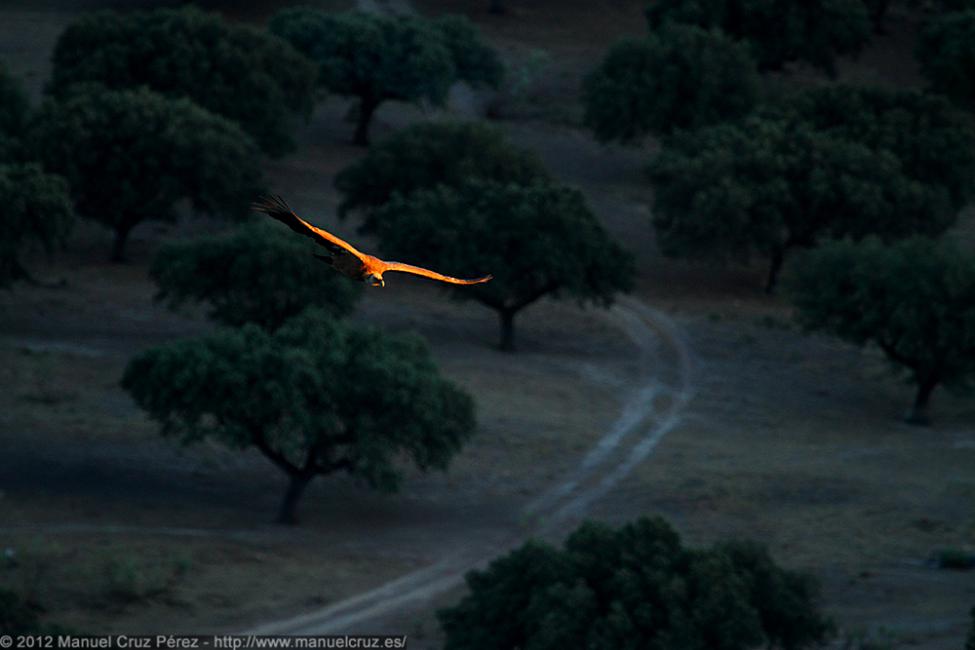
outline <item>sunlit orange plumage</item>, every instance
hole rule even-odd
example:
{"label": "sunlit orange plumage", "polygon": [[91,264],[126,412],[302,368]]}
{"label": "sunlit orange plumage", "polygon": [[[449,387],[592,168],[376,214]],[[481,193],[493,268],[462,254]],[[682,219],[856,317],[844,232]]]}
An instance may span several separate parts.
{"label": "sunlit orange plumage", "polygon": [[374,286],[384,286],[383,274],[388,271],[409,273],[452,284],[465,285],[479,284],[491,280],[493,276],[489,275],[474,279],[461,279],[444,275],[428,269],[394,261],[387,261],[361,252],[340,238],[303,220],[289,208],[282,198],[275,196],[264,198],[252,205],[255,210],[264,213],[285,224],[296,232],[311,238],[330,252],[329,256],[316,256],[330,264],[335,270],[355,280],[368,281]]}

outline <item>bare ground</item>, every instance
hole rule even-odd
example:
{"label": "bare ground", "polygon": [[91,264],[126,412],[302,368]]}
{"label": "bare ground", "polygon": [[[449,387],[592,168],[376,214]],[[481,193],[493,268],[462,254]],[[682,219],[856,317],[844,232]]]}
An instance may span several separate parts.
{"label": "bare ground", "polygon": [[[130,267],[103,264],[108,238],[93,226],[81,226],[67,253],[32,266],[43,279],[67,278],[64,290],[23,287],[0,296],[0,543],[19,559],[0,567],[0,581],[37,594],[51,619],[88,631],[234,630],[324,608],[450,557],[503,547],[510,534],[527,532],[521,509],[572,474],[604,433],[611,433],[642,370],[616,322],[569,305],[545,303],[527,311],[519,326],[523,352],[513,357],[494,352],[495,323],[489,311],[453,302],[418,282],[405,281],[368,295],[356,318],[425,334],[446,374],[477,394],[481,425],[477,436],[446,475],[411,476],[399,496],[375,495],[339,476],[317,482],[301,506],[306,525],[296,531],[266,525],[284,485],[260,457],[206,446],[184,451],[161,438],[116,385],[127,357],[141,348],[210,329],[198,313],[172,315],[153,304],[144,269],[159,241],[217,228],[207,223],[168,228],[144,225],[135,233]],[[639,255],[639,299],[666,313],[685,334],[696,357],[698,385],[681,421],[656,443],[655,453],[589,506],[597,517],[616,523],[641,514],[665,514],[692,543],[708,543],[731,535],[764,539],[782,564],[813,571],[823,581],[825,601],[846,634],[886,628],[895,647],[958,648],[975,592],[970,574],[933,570],[924,561],[937,548],[975,545],[975,519],[969,506],[975,496],[975,403],[938,392],[936,426],[919,431],[897,420],[910,388],[890,378],[879,355],[794,331],[782,303],[756,295],[758,272],[693,266],[660,259],[654,248],[642,170],[649,150],[599,146],[576,128],[575,84],[617,34],[641,32],[638,2],[620,1],[593,15],[590,3],[512,3],[514,15],[495,20],[471,0],[464,4],[515,64],[539,49],[549,53],[544,75],[500,109],[512,139],[537,151],[561,179],[582,189],[609,229]],[[323,223],[351,235],[355,224],[332,221],[331,176],[361,152],[348,146],[343,104],[332,100],[318,109],[297,155],[269,167],[276,188]],[[83,2],[5,4],[0,22],[0,54],[39,91],[53,39]],[[910,25],[896,16],[890,33],[859,62],[843,66],[848,77],[898,83],[917,81],[904,45]],[[359,631],[407,632],[419,647],[437,647],[433,610],[460,597],[456,587],[419,607],[405,606],[361,624]],[[377,136],[427,113],[389,105],[380,111]],[[269,1],[244,18],[267,16],[276,5]],[[438,11],[444,3],[422,0],[420,9]]]}

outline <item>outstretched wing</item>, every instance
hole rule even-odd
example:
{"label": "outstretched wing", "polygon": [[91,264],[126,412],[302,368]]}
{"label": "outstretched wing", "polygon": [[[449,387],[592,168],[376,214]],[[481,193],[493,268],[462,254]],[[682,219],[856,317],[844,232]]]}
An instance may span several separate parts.
{"label": "outstretched wing", "polygon": [[474,279],[461,279],[445,275],[420,267],[398,262],[391,262],[383,261],[384,271],[395,271],[408,273],[429,278],[443,282],[452,284],[465,285],[472,285],[486,282],[492,279],[493,275],[488,275]]}
{"label": "outstretched wing", "polygon": [[330,233],[314,226],[305,221],[296,215],[282,198],[276,196],[267,196],[252,204],[252,209],[264,213],[285,224],[295,232],[310,237],[318,244],[323,246],[333,253],[347,252],[361,259],[363,255],[350,244]]}

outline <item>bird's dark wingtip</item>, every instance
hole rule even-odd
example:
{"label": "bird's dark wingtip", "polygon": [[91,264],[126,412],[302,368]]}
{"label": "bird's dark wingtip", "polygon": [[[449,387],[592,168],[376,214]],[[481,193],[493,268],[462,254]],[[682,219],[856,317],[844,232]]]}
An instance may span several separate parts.
{"label": "bird's dark wingtip", "polygon": [[261,195],[256,201],[251,203],[252,210],[273,216],[283,212],[290,213],[291,209],[280,195],[272,194]]}

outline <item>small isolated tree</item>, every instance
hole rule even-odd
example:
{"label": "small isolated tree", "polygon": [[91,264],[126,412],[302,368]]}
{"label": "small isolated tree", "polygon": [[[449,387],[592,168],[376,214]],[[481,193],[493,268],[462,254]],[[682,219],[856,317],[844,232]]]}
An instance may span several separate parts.
{"label": "small isolated tree", "polygon": [[835,60],[838,55],[857,54],[870,36],[871,27],[867,9],[862,0],[808,0],[800,3],[789,0],[655,0],[647,6],[646,15],[651,32],[668,23],[682,23],[721,29],[734,39],[747,41],[752,47],[760,68],[764,70],[780,69],[785,63],[801,60],[820,68],[831,75],[835,75]]}
{"label": "small isolated tree", "polygon": [[975,8],[966,11],[947,13],[933,18],[926,23],[920,33],[917,48],[917,57],[923,74],[929,82],[932,89],[949,97],[960,106],[975,113]]}
{"label": "small isolated tree", "polygon": [[624,40],[613,46],[600,65],[584,82],[585,123],[601,141],[632,142],[650,133],[663,134],[679,129],[689,129],[738,118],[751,111],[757,101],[759,85],[758,74],[747,45],[735,42],[718,30],[709,31],[693,26],[668,24],[645,39]]}
{"label": "small isolated tree", "polygon": [[466,577],[469,593],[456,605],[437,612],[446,639],[445,650],[500,650],[510,648],[549,650],[573,647],[607,650],[619,648],[746,650],[759,646],[797,650],[821,645],[832,635],[832,623],[818,610],[818,588],[810,576],[778,568],[762,546],[752,543],[730,543],[699,550],[684,548],[676,532],[661,518],[643,518],[617,529],[598,523],[585,523],[569,536],[562,550],[533,540],[491,563],[487,569],[471,571]]}
{"label": "small isolated tree", "polygon": [[441,184],[455,186],[473,178],[522,185],[548,179],[548,175],[538,158],[530,152],[510,145],[498,129],[479,123],[436,122],[416,124],[400,130],[371,148],[367,155],[344,169],[335,177],[335,186],[343,196],[338,215],[345,216],[352,210],[365,210],[362,232],[375,231],[374,210],[388,202],[395,193],[405,195],[420,189],[429,189]]}
{"label": "small isolated tree", "polygon": [[914,404],[907,417],[908,423],[927,424],[930,397],[936,386],[963,387],[975,374],[975,258],[949,245],[916,237],[887,247],[872,239],[861,243],[837,242],[809,254],[796,266],[791,291],[799,320],[807,329],[827,332],[858,345],[875,343],[895,365],[907,371],[917,388]]}
{"label": "small isolated tree", "polygon": [[186,444],[210,438],[235,448],[254,447],[288,475],[290,481],[277,517],[281,523],[295,523],[296,503],[315,475],[344,471],[379,490],[394,491],[402,479],[396,461],[406,457],[422,470],[443,469],[474,430],[474,408],[472,398],[439,375],[423,341],[414,336],[387,336],[374,329],[342,324],[311,308],[271,334],[253,324],[149,350],[130,361],[121,384],[161,427],[163,435],[179,437]]}
{"label": "small isolated tree", "polygon": [[456,299],[477,301],[498,313],[501,329],[500,349],[514,350],[514,320],[516,313],[544,296],[569,297],[608,306],[617,292],[630,290],[634,268],[632,256],[615,244],[588,208],[580,192],[548,183],[524,186],[472,180],[455,188],[440,186],[405,196],[398,194],[375,213],[375,224],[382,250],[392,258],[407,259],[454,275],[492,273],[495,279],[488,283],[451,289]]}
{"label": "small isolated tree", "polygon": [[825,239],[850,236],[858,239],[873,233],[890,240],[918,233],[934,235],[946,230],[958,217],[944,193],[908,177],[895,154],[814,130],[802,123],[751,118],[739,124],[717,126],[669,138],[652,164],[650,174],[655,191],[654,224],[662,251],[669,255],[725,261],[759,255],[770,260],[766,288],[771,293],[788,252],[796,248],[808,248]]}
{"label": "small isolated tree", "polygon": [[47,168],[67,177],[79,215],[98,221],[116,232],[112,258],[121,261],[129,232],[144,219],[173,220],[176,202],[187,198],[195,210],[219,216],[238,217],[247,214],[249,201],[261,187],[260,154],[254,143],[234,123],[206,111],[187,100],[171,100],[144,88],[133,91],[110,91],[95,85],[76,87],[77,92],[57,101],[48,101],[41,110],[32,133],[32,146]]}
{"label": "small isolated tree", "polygon": [[368,144],[370,123],[377,108],[385,101],[428,102],[441,106],[446,100],[449,88],[456,81],[497,86],[501,79],[502,67],[493,50],[483,43],[474,27],[463,18],[453,17],[430,21],[414,16],[394,16],[351,12],[331,14],[307,8],[294,8],[281,11],[272,18],[269,29],[288,41],[320,66],[319,83],[329,92],[358,99],[357,124],[353,142],[362,145]]}
{"label": "small isolated tree", "polygon": [[57,246],[63,243],[71,229],[73,214],[67,183],[61,177],[44,173],[35,165],[0,165],[0,243],[0,287],[9,286],[11,282],[30,277],[19,261],[19,254],[23,247],[31,242],[39,244],[50,253]]}
{"label": "small isolated tree", "polygon": [[349,314],[361,294],[361,286],[333,272],[314,258],[307,243],[278,228],[259,222],[253,222],[230,233],[200,238],[194,241],[166,244],[157,254],[149,273],[159,290],[156,297],[174,309],[188,302],[201,302],[210,305],[209,317],[224,325],[238,326],[251,322],[272,331],[308,307],[317,307],[335,318]]}
{"label": "small isolated tree", "polygon": [[106,11],[85,15],[67,27],[56,44],[49,91],[61,96],[75,84],[95,82],[116,89],[132,88],[144,85],[171,98],[186,97],[209,111],[234,121],[270,155],[282,155],[295,147],[291,133],[296,118],[309,116],[314,102],[316,72],[315,65],[278,37],[248,26],[226,22],[217,14],[187,7],[122,13]]}

